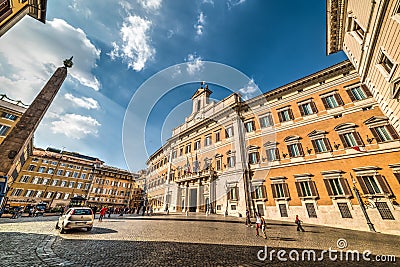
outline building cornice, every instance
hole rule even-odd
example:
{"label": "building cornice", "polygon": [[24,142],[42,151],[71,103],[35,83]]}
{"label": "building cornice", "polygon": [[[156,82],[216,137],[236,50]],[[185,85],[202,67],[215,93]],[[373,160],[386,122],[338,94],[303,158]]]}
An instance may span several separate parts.
{"label": "building cornice", "polygon": [[326,51],[327,55],[338,52],[343,49],[342,48],[344,37],[344,27],[343,23],[345,22],[345,12],[347,4],[347,0],[326,0],[326,6],[327,10],[326,17]]}

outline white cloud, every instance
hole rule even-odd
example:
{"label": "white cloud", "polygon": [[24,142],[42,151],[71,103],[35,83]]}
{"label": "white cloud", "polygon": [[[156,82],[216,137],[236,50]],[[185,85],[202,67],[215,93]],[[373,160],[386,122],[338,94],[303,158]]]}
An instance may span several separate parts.
{"label": "white cloud", "polygon": [[149,11],[157,10],[161,7],[162,1],[163,0],[137,0],[138,3],[142,5],[142,7]]}
{"label": "white cloud", "polygon": [[51,129],[53,133],[60,133],[70,138],[77,139],[81,139],[89,135],[98,136],[98,127],[102,125],[95,119],[89,116],[84,116],[77,114],[67,114],[59,116],[58,120],[51,122]]}
{"label": "white cloud", "polygon": [[64,95],[64,98],[71,101],[73,104],[79,107],[81,107],[89,110],[90,109],[99,109],[100,107],[98,103],[95,99],[86,97],[81,97],[83,98],[76,97],[71,94],[68,93]]}
{"label": "white cloud", "polygon": [[228,0],[227,3],[228,8],[231,9],[232,7],[240,5],[246,2],[246,0]]}
{"label": "white cloud", "polygon": [[214,1],[212,0],[203,0],[202,3],[207,4],[209,4],[214,5]]}
{"label": "white cloud", "polygon": [[203,68],[204,62],[203,62],[201,57],[193,54],[189,54],[186,60],[187,62],[187,72],[191,75],[192,75],[199,71]]}
{"label": "white cloud", "polygon": [[101,85],[97,78],[92,74],[92,69],[96,68],[96,62],[100,57],[101,51],[94,46],[87,37],[84,31],[78,28],[73,27],[63,20],[59,19],[50,20],[43,24],[27,16],[17,25],[0,39],[0,65],[7,66],[7,72],[0,72],[0,91],[4,91],[11,96],[19,98],[22,97],[25,102],[31,102],[33,98],[40,90],[58,66],[62,66],[62,61],[70,56],[74,56],[74,65],[69,71],[69,76],[76,80],[80,83],[95,90],[99,90]]}
{"label": "white cloud", "polygon": [[243,99],[246,100],[247,100],[259,94],[260,91],[258,87],[255,83],[253,79],[251,79],[248,83],[248,84],[243,87],[244,88],[239,89],[240,94],[241,94]]}
{"label": "white cloud", "polygon": [[109,55],[113,61],[117,58],[120,58],[127,63],[129,67],[136,71],[140,71],[144,68],[147,61],[153,57],[155,53],[155,49],[150,46],[150,39],[147,34],[151,26],[151,21],[146,20],[140,17],[135,15],[136,16],[128,16],[125,20],[120,30],[120,35],[122,40],[119,43],[115,42],[112,43],[113,49],[109,54]]}
{"label": "white cloud", "polygon": [[205,16],[203,12],[200,12],[199,16],[198,17],[197,22],[194,26],[196,30],[196,34],[199,36],[203,34],[204,27],[205,23]]}

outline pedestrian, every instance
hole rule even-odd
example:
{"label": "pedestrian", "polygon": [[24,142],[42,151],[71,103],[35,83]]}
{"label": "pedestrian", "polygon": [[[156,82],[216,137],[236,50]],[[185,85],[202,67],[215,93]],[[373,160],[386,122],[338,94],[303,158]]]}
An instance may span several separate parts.
{"label": "pedestrian", "polygon": [[297,214],[296,217],[295,222],[297,226],[297,231],[300,231],[305,232],[305,231],[301,225],[301,221],[302,222],[299,218]]}
{"label": "pedestrian", "polygon": [[91,209],[93,210],[94,218],[95,218],[97,210],[97,206],[95,206]]}
{"label": "pedestrian", "polygon": [[246,210],[246,220],[245,224],[247,227],[251,226],[251,222],[249,210],[247,208]]}
{"label": "pedestrian", "polygon": [[262,215],[261,218],[261,229],[265,239],[267,239],[266,230],[266,221]]}
{"label": "pedestrian", "polygon": [[100,211],[100,215],[99,219],[100,223],[102,221],[104,217],[106,212],[107,212],[107,207],[104,206]]}
{"label": "pedestrian", "polygon": [[256,218],[256,236],[259,236],[259,230],[257,229],[261,229],[261,218],[259,214],[259,213],[256,212],[255,214]]}
{"label": "pedestrian", "polygon": [[166,215],[170,214],[169,213],[169,208],[168,204],[166,204],[165,211],[166,211]]}
{"label": "pedestrian", "polygon": [[120,212],[119,216],[123,216],[124,212],[124,209],[122,208],[120,208],[119,212],[120,210]]}

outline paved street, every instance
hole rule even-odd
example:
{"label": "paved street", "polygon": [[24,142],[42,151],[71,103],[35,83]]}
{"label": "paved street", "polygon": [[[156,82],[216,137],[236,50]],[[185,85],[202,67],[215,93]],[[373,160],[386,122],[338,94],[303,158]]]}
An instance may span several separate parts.
{"label": "paved street", "polygon": [[[120,217],[115,215],[110,219],[106,219],[102,222],[96,222],[92,232],[76,231],[60,235],[54,228],[57,217],[21,218],[14,220],[0,217],[0,266],[200,266],[351,266],[397,266],[399,263],[379,263],[375,260],[376,255],[395,255],[400,258],[400,237],[396,236],[307,225],[303,226],[307,232],[297,232],[294,224],[268,220],[268,240],[255,236],[255,229],[244,225],[239,219],[219,216],[189,216],[177,215],[144,217],[131,215]],[[357,250],[361,253],[370,249],[369,262],[363,260],[360,254],[360,261],[351,261],[353,255],[349,254],[350,261],[346,261],[346,253],[342,253],[342,261],[340,261],[340,250],[336,241],[343,237],[348,246],[342,251]],[[337,257],[336,261],[331,261],[326,251],[322,261],[318,261],[323,250],[329,250],[339,250],[332,255]],[[312,254],[303,253],[305,249],[315,251],[317,260],[313,260]],[[281,259],[287,259],[286,262],[279,260],[277,254],[280,249],[284,249],[287,253],[280,252]],[[297,253],[300,261],[295,261]],[[268,257],[264,258],[266,248]],[[305,257],[302,261],[302,253]]]}

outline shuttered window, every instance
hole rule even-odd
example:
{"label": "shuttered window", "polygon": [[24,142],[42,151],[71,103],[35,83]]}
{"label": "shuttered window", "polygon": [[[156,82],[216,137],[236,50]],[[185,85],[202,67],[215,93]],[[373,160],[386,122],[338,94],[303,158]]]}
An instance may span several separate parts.
{"label": "shuttered window", "polygon": [[275,184],[271,184],[272,191],[273,195],[273,198],[288,198],[290,197],[288,187],[289,186],[285,183],[279,183]]}
{"label": "shuttered window", "polygon": [[322,97],[322,101],[326,109],[330,109],[338,107],[344,105],[344,104],[339,94],[337,93],[324,97]]}
{"label": "shuttered window", "polygon": [[383,126],[374,127],[370,128],[370,129],[376,141],[379,143],[395,140],[399,140],[399,136],[395,129],[390,125],[385,125]]}
{"label": "shuttered window", "polygon": [[294,117],[291,109],[289,108],[290,109],[286,109],[278,112],[279,121],[282,122],[284,122],[289,121],[294,119]]}
{"label": "shuttered window", "polygon": [[318,195],[315,184],[315,182],[310,180],[311,181],[299,181],[295,182],[296,187],[298,195],[300,198],[313,197],[317,197]]}
{"label": "shuttered window", "polygon": [[334,197],[340,196],[344,197],[348,197],[352,196],[351,190],[348,183],[346,179],[342,178],[335,178],[331,179],[324,179],[325,186],[327,190],[329,196]]}
{"label": "shuttered window", "polygon": [[300,143],[297,143],[288,145],[287,146],[289,154],[290,157],[300,157],[304,156],[304,152]]}
{"label": "shuttered window", "polygon": [[347,133],[339,134],[340,139],[344,147],[345,148],[357,146],[364,146],[364,144],[358,132],[351,132]]}
{"label": "shuttered window", "polygon": [[299,109],[302,116],[305,116],[317,113],[317,109],[314,102],[312,101],[310,101],[310,102],[302,104],[299,105]]}
{"label": "shuttered window", "polygon": [[266,114],[268,115],[264,115],[259,118],[260,126],[262,128],[264,128],[269,127],[274,125],[273,122],[272,115],[270,114]]}
{"label": "shuttered window", "polygon": [[328,139],[326,138],[319,138],[321,139],[311,140],[315,152],[318,153],[322,153],[330,151],[332,151],[332,148]]}
{"label": "shuttered window", "polygon": [[357,176],[357,179],[360,186],[364,194],[374,195],[377,194],[384,194],[391,195],[393,194],[385,178],[381,175],[368,175],[364,176]]}
{"label": "shuttered window", "polygon": [[266,150],[267,160],[268,161],[270,162],[275,161],[280,159],[279,151],[278,148],[271,148]]}

